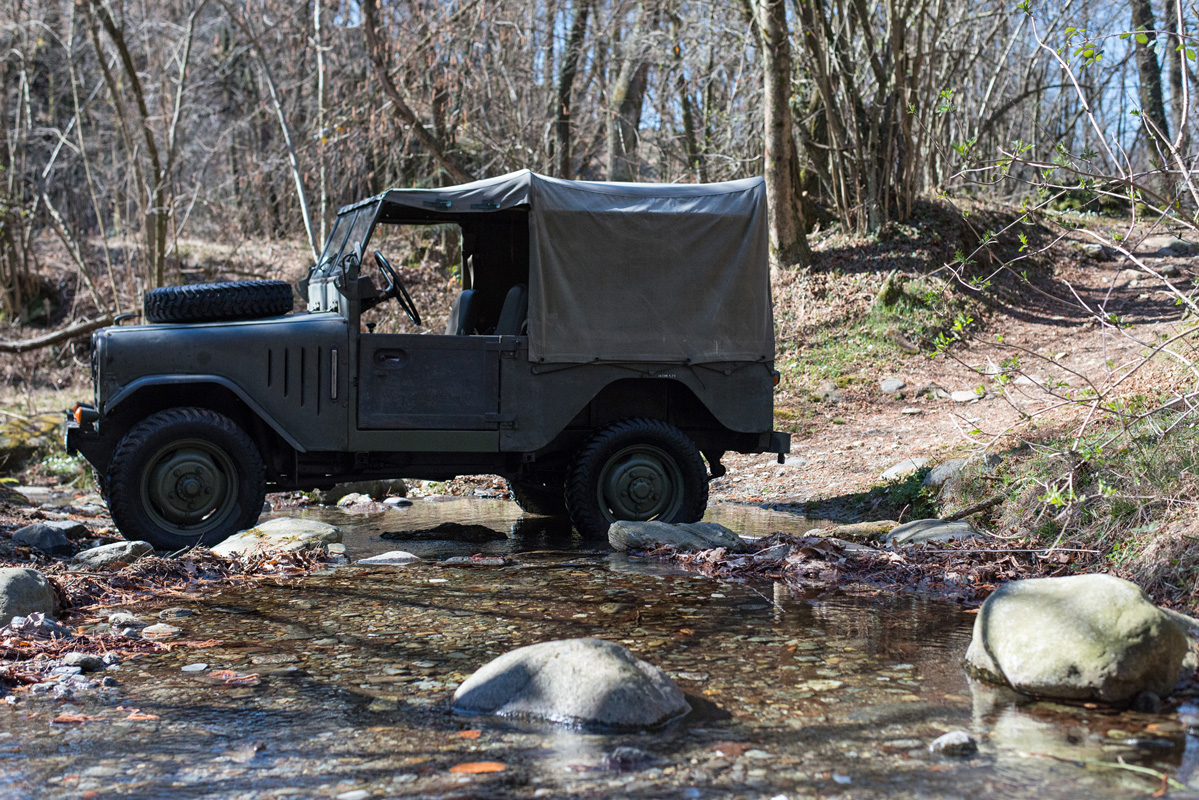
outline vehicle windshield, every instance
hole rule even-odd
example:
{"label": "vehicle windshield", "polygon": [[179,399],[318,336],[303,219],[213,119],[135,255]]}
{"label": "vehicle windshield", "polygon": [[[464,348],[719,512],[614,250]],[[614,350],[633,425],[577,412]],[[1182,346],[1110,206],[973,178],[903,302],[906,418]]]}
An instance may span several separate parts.
{"label": "vehicle windshield", "polygon": [[345,254],[357,252],[360,256],[364,251],[369,240],[378,205],[377,203],[344,213],[338,216],[317,265],[317,272],[330,273]]}

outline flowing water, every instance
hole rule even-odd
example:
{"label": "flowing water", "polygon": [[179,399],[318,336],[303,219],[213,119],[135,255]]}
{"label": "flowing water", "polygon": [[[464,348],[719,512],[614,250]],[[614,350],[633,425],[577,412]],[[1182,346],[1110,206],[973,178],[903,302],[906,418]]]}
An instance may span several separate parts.
{"label": "flowing water", "polygon": [[[1161,780],[1128,768],[1144,767],[1188,783],[1199,753],[1178,712],[1153,716],[1038,702],[968,680],[961,666],[974,616],[957,605],[907,596],[795,596],[779,585],[722,583],[645,560],[589,549],[551,521],[522,517],[511,502],[455,499],[365,516],[324,509],[307,513],[342,525],[351,560],[397,548],[434,559],[482,552],[509,556],[509,567],[444,567],[432,561],[405,567],[340,567],[296,581],[165,599],[161,606],[132,609],[148,619],[166,605],[187,607],[195,615],[175,620],[192,644],[127,661],[110,673],[121,687],[82,695],[73,703],[30,697],[0,709],[0,798],[144,798],[590,797],[751,798],[844,797],[1123,797],[1154,792]],[[616,640],[667,671],[693,700],[694,712],[662,731],[614,735],[456,715],[448,709],[453,689],[477,667],[517,646],[583,635]],[[804,519],[750,508],[717,505],[708,518],[749,532],[804,531]],[[979,739],[980,753],[966,760],[930,755],[926,745],[943,732],[963,728]],[[216,668],[260,676],[257,685],[235,685],[210,674]],[[72,725],[50,721],[66,710],[92,719]],[[481,762],[501,771],[467,774]]]}

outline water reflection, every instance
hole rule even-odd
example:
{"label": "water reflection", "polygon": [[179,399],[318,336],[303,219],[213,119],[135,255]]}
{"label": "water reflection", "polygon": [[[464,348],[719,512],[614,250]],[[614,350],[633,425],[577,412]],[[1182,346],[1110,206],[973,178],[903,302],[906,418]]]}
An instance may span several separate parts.
{"label": "water reflection", "polygon": [[[974,617],[958,606],[914,597],[794,594],[782,585],[725,583],[670,569],[649,560],[592,549],[552,521],[521,517],[510,502],[465,500],[415,505],[404,511],[359,516],[331,510],[305,512],[343,525],[352,558],[402,548],[444,558],[448,539],[382,539],[383,533],[449,531],[442,525],[482,525],[504,537],[453,543],[465,555],[488,547],[513,559],[507,568],[457,568],[427,562],[409,567],[349,567],[288,584],[229,589],[218,595],[168,599],[197,613],[181,621],[189,644],[121,665],[119,696],[83,698],[72,707],[29,697],[0,710],[0,796],[17,798],[51,796],[224,797],[333,797],[359,791],[378,797],[777,797],[1115,797],[1156,788],[1145,776],[1079,764],[1123,760],[1191,779],[1195,761],[1192,740],[1174,715],[1150,716],[1041,703],[968,680],[961,665]],[[597,735],[539,725],[454,716],[447,707],[454,688],[478,666],[521,645],[574,636],[598,636],[619,642],[667,671],[695,701],[721,712],[695,716],[653,734]],[[978,757],[959,761],[929,756],[927,742],[956,727],[967,729],[981,742]],[[194,662],[262,676],[257,687],[233,686],[181,667]],[[505,771],[474,776],[450,771],[457,764],[496,761]],[[741,522],[763,531],[785,529],[776,518],[759,519],[749,512]],[[63,709],[95,718],[73,726],[48,723]],[[618,747],[636,748],[625,770],[610,768]],[[129,707],[155,719],[130,721]]]}

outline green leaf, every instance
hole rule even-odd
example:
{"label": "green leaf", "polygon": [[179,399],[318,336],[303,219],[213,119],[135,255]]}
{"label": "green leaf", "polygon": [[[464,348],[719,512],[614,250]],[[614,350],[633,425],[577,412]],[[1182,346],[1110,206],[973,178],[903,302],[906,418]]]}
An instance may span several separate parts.
{"label": "green leaf", "polygon": [[1138,33],[1135,37],[1137,43],[1143,45],[1148,44],[1149,41],[1148,36],[1142,33]]}

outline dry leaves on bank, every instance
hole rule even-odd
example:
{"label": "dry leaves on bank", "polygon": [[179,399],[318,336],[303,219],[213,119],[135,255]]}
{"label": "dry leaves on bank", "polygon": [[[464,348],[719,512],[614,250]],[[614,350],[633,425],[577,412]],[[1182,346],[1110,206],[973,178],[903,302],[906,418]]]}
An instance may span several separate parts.
{"label": "dry leaves on bank", "polygon": [[649,555],[672,560],[689,569],[709,576],[730,579],[767,578],[816,589],[851,588],[873,592],[888,591],[918,591],[970,602],[981,601],[999,585],[1013,580],[1069,574],[1098,556],[1088,551],[1072,550],[1069,544],[1057,549],[1030,547],[1029,542],[1006,540],[975,540],[906,547],[900,550],[861,549],[828,537],[775,534],[753,543],[754,553],[732,555],[723,548],[683,554],[668,546],[652,551]]}

